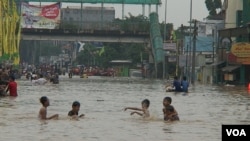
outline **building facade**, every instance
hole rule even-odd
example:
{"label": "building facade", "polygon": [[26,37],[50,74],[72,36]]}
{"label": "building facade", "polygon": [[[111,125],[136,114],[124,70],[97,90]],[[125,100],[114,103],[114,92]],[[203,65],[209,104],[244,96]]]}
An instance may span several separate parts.
{"label": "building facade", "polygon": [[[226,66],[219,68],[219,71],[223,73],[223,76],[220,82],[236,84],[245,85],[249,84],[250,80],[250,43],[249,45],[250,39],[250,25],[249,27],[250,17],[249,13],[250,11],[250,1],[248,0],[225,0],[226,7],[227,7],[226,11],[225,26],[226,28],[221,31],[219,31],[220,33],[219,40],[220,38],[220,49],[221,47],[223,52],[222,53],[227,57],[219,58],[220,61],[224,61],[226,62]],[[230,44],[226,45],[225,44],[225,43],[229,43]]]}

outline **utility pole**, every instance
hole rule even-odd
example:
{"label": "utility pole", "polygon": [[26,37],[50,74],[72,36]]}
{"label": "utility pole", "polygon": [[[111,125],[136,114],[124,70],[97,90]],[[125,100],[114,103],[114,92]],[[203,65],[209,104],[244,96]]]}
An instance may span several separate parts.
{"label": "utility pole", "polygon": [[192,32],[191,34],[192,24],[192,2],[193,4],[192,0],[190,0],[190,22],[189,20],[190,24],[190,25],[189,29],[190,27],[189,31],[190,29],[189,34],[189,45],[187,51],[188,55],[187,59],[188,57],[188,78],[189,76],[188,82],[190,82],[191,74],[191,70],[190,72],[191,65],[190,67],[191,63],[191,53],[192,45],[191,36]]}
{"label": "utility pole", "polygon": [[[163,36],[164,40],[163,38],[163,44],[166,43],[166,25],[167,27],[166,23],[167,11],[167,0],[165,2],[165,13],[164,28],[164,32],[163,30],[164,34],[164,38]],[[165,55],[165,51],[163,48],[163,79],[165,79],[166,75],[166,64],[165,57],[166,59]]]}
{"label": "utility pole", "polygon": [[196,58],[196,43],[197,29],[197,22],[198,21],[194,20],[194,24],[193,39],[193,43],[192,58],[192,73],[191,77],[192,75],[191,82],[194,86],[195,80],[195,72]]}

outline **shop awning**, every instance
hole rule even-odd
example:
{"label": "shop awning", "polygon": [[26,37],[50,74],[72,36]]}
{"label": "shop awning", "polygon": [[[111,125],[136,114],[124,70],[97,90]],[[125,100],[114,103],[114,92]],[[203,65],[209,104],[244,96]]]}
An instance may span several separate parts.
{"label": "shop awning", "polygon": [[226,62],[225,61],[221,61],[219,62],[215,62],[209,65],[210,66],[217,66],[222,64]]}
{"label": "shop awning", "polygon": [[235,66],[227,66],[223,68],[222,69],[223,72],[231,72],[239,68],[241,66],[237,65]]}

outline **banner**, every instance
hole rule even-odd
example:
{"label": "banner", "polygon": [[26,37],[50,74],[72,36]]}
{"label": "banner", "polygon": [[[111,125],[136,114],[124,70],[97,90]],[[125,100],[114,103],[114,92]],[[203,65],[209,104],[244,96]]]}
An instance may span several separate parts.
{"label": "banner", "polygon": [[61,5],[59,2],[54,4],[40,7],[38,6],[30,5],[26,3],[22,3],[21,8],[21,27],[23,28],[27,28],[46,29],[54,29],[59,28],[60,20],[60,9]]}
{"label": "banner", "polygon": [[231,49],[231,53],[235,55],[237,57],[250,57],[250,45],[249,43],[239,42],[241,43],[236,43],[232,45]]}

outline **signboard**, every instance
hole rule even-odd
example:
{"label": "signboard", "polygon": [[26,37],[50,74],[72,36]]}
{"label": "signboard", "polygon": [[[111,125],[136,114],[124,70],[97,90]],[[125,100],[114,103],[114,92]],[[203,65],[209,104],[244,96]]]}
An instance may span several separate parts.
{"label": "signboard", "polygon": [[177,49],[176,50],[177,46],[176,43],[163,43],[163,49],[165,50],[176,51]]}
{"label": "signboard", "polygon": [[237,57],[250,57],[250,44],[248,43],[235,43],[237,44],[233,44],[231,48],[231,53],[235,55]]}
{"label": "signboard", "polygon": [[239,58],[238,56],[237,61],[237,63],[246,64],[250,64],[250,57]]}
{"label": "signboard", "polygon": [[36,6],[27,4],[28,3],[22,3],[21,8],[21,28],[29,28],[48,29],[54,29],[59,27],[60,17],[60,3],[56,3],[54,4],[41,7]]}
{"label": "signboard", "polygon": [[168,58],[168,62],[176,62],[177,61],[176,56],[169,56]]}

